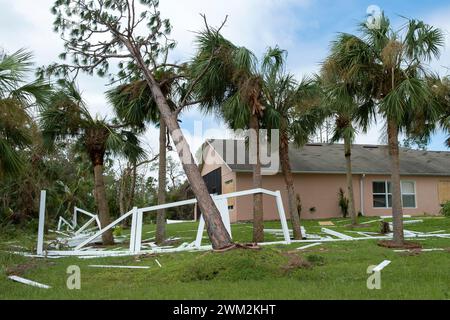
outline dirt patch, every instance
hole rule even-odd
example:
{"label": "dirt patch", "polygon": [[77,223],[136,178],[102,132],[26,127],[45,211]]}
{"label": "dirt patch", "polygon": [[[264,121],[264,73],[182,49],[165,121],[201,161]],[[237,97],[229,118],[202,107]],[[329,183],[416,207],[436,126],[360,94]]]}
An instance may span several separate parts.
{"label": "dirt patch", "polygon": [[414,242],[405,241],[403,244],[399,245],[390,240],[385,240],[387,241],[380,241],[378,242],[378,246],[394,249],[411,249],[409,250],[418,249],[423,249],[422,244]]}
{"label": "dirt patch", "polygon": [[261,247],[259,246],[255,243],[245,243],[243,244],[235,243],[227,247],[219,249],[213,249],[213,252],[216,253],[221,253],[229,251],[238,249],[249,250],[261,250]]}
{"label": "dirt patch", "polygon": [[365,228],[369,228],[370,226],[370,224],[359,224],[355,225],[349,224],[344,226],[347,228],[352,229]]}
{"label": "dirt patch", "polygon": [[291,253],[292,252],[288,252],[284,254],[285,256],[289,257],[289,261],[284,265],[280,267],[283,272],[286,273],[299,269],[309,269],[313,267],[312,263],[308,261],[303,259],[302,257],[297,254]]}
{"label": "dirt patch", "polygon": [[36,261],[34,260],[30,260],[29,262],[22,264],[11,266],[6,268],[6,273],[8,276],[12,275],[21,276],[27,272],[28,271],[37,268],[38,265]]}

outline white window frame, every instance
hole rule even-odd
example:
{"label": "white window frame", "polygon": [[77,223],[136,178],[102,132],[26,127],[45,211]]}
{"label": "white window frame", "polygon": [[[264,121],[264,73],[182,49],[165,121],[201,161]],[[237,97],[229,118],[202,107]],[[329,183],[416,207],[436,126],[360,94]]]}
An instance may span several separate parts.
{"label": "white window frame", "polygon": [[[388,184],[391,182],[388,180],[375,180],[373,181],[372,182],[372,207],[375,209],[392,209],[392,206],[389,206],[389,197],[390,195],[392,199],[392,192],[389,192]],[[410,180],[402,180],[401,183],[401,194],[402,208],[405,209],[416,209],[418,208],[417,203],[417,194],[416,181]],[[375,207],[374,204],[373,197],[376,196],[381,196],[379,195],[383,195],[385,196],[386,206],[384,207]],[[403,196],[414,196],[415,207],[404,207],[403,204]],[[375,183],[384,183],[385,185],[385,193],[374,193],[373,184]],[[412,183],[414,188],[414,193],[404,193],[403,190],[403,183],[405,182]]]}
{"label": "white window frame", "polygon": [[[402,180],[401,183],[401,187],[402,203],[402,207],[406,209],[417,209],[417,196],[416,181],[410,180]],[[403,202],[403,196],[409,196],[407,195],[412,196],[410,195],[414,196],[414,207],[404,207]],[[403,183],[413,183],[414,193],[404,193],[403,190]]]}
{"label": "white window frame", "polygon": [[[373,181],[372,182],[372,205],[374,209],[388,209],[392,207],[389,207],[389,196],[390,194],[392,198],[392,193],[389,193],[388,184],[389,181],[387,180],[382,180],[384,181],[379,180]],[[384,207],[376,207],[373,200],[374,198],[374,196],[381,196],[381,195],[385,196],[386,206]],[[376,183],[384,183],[385,187],[385,192],[383,193],[375,193],[374,190],[374,184]]]}

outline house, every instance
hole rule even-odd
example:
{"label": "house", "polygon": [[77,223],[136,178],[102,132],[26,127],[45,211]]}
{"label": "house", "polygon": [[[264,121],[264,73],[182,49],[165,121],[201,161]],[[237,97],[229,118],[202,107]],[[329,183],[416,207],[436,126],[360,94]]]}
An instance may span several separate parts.
{"label": "house", "polygon": [[[290,145],[290,158],[296,192],[300,198],[302,210],[301,219],[318,219],[340,217],[342,216],[338,203],[338,194],[340,187],[347,193],[346,180],[346,170],[343,144],[309,144],[301,148]],[[420,151],[400,148],[400,162],[402,197],[405,215],[439,215],[443,203],[450,201],[450,152],[440,152]],[[353,184],[356,210],[365,216],[391,215],[390,163],[387,146],[375,145],[353,145],[352,150]],[[234,140],[207,140],[203,146],[203,162],[201,166],[201,173],[211,194],[223,194],[252,189],[252,166],[249,162],[249,153],[244,141]],[[230,199],[228,204],[231,222],[252,220],[252,196]],[[280,169],[263,176],[263,188],[281,191],[286,212],[288,207],[286,188]],[[274,200],[264,195],[264,220],[278,220],[278,215]],[[246,153],[239,162],[237,154],[239,149]]]}

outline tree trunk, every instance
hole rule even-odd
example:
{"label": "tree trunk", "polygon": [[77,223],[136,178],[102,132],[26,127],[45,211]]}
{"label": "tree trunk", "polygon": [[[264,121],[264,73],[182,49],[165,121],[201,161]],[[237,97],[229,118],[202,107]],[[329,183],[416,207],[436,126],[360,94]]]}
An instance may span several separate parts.
{"label": "tree trunk", "polygon": [[128,206],[127,210],[131,210],[131,207],[132,209],[134,203],[136,186],[137,174],[137,162],[133,163],[132,172],[131,184],[130,189],[130,193],[128,201]]}
{"label": "tree trunk", "polygon": [[391,171],[392,205],[393,223],[394,243],[400,245],[404,243],[403,221],[402,198],[401,192],[400,169],[399,149],[398,136],[398,126],[396,122],[388,119],[388,131],[389,151],[391,167]]}
{"label": "tree trunk", "polygon": [[[257,243],[264,242],[264,228],[263,205],[263,194],[255,194],[253,197],[253,242]],[[255,143],[256,141],[256,164],[253,165],[253,188],[262,188],[262,179],[260,157],[259,122],[257,115],[252,115],[250,121],[250,128],[253,132],[250,133],[256,135]]]}
{"label": "tree trunk", "polygon": [[[161,205],[166,203],[166,150],[167,145],[166,126],[163,120],[161,118],[160,123],[160,135],[159,158],[159,167],[158,190],[158,204]],[[166,221],[165,210],[163,209],[157,211],[156,228],[156,233],[155,240],[157,244],[161,244],[165,241],[166,233],[165,227]]]}
{"label": "tree trunk", "polygon": [[123,172],[120,180],[119,189],[119,206],[120,214],[122,215],[126,213],[125,204],[125,172]]}
{"label": "tree trunk", "polygon": [[[127,211],[125,198],[126,188],[126,182],[128,171],[128,167],[123,171],[122,176],[120,181],[119,198],[119,204],[120,216],[124,215]],[[125,227],[127,226],[126,222],[127,218],[122,222],[122,226]]]}
{"label": "tree trunk", "polygon": [[221,249],[229,247],[233,244],[230,236],[227,231],[221,218],[220,213],[210,195],[198,167],[195,162],[187,142],[182,132],[178,122],[178,114],[172,112],[170,107],[159,85],[151,73],[138,49],[126,40],[122,40],[135,59],[144,76],[147,83],[152,92],[154,99],[159,110],[160,114],[168,129],[171,137],[175,145],[191,188],[198,202],[198,206],[203,214],[208,234],[214,249]]}
{"label": "tree trunk", "polygon": [[279,153],[281,166],[285,182],[288,195],[288,203],[291,222],[293,230],[293,235],[295,240],[302,240],[301,226],[299,213],[297,209],[296,195],[295,191],[293,174],[292,174],[289,156],[289,140],[287,134],[286,122],[282,119],[280,131],[280,142]]}
{"label": "tree trunk", "polygon": [[[99,214],[99,218],[101,225],[102,229],[111,223],[108,203],[107,201],[104,181],[103,172],[103,166],[98,164],[94,166],[94,172],[95,190]],[[102,234],[102,239],[103,245],[114,245],[114,240],[112,230],[110,229]]]}
{"label": "tree trunk", "polygon": [[351,153],[351,143],[349,139],[345,138],[344,141],[345,150],[346,168],[346,175],[347,185],[349,204],[349,213],[352,221],[352,225],[357,225],[358,223],[358,215],[356,212],[354,199],[353,180],[352,170]]}

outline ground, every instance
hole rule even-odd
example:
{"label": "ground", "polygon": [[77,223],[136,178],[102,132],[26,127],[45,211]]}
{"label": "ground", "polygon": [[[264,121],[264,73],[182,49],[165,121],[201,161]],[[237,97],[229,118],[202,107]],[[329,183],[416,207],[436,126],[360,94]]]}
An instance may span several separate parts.
{"label": "ground", "polygon": [[[16,250],[13,245],[21,245],[31,249],[35,246],[35,235],[20,233],[13,236],[0,235],[0,299],[283,299],[450,299],[450,238],[434,238],[420,241],[424,248],[443,248],[447,251],[412,253],[400,253],[378,246],[376,240],[327,243],[301,251],[295,249],[304,244],[280,245],[265,247],[260,251],[246,250],[236,250],[224,253],[199,252],[193,253],[189,252],[149,256],[90,259],[67,258],[57,259],[32,259],[12,254],[7,251]],[[428,232],[442,230],[450,234],[450,218],[419,217],[425,222],[406,226],[408,230]],[[381,272],[381,290],[368,290],[366,285],[368,277],[367,267],[381,263],[385,259],[393,262]],[[182,242],[194,241],[197,223],[168,226],[169,235],[182,237]],[[67,290],[67,267],[77,265],[81,270],[81,290]],[[232,226],[234,240],[240,242],[250,242],[252,233],[251,224],[236,224]],[[11,273],[52,286],[49,290],[31,287],[6,279]],[[88,266],[97,264],[150,266],[150,269],[133,270],[115,269],[96,269]],[[352,235],[348,220],[334,219],[336,226],[329,228]],[[320,227],[317,221],[303,221],[308,233],[320,233]],[[145,225],[143,239],[153,237],[154,225]],[[358,228],[357,231],[377,231],[379,223],[373,223],[367,228]],[[265,228],[280,228],[279,222],[267,222]],[[282,240],[272,235],[266,235],[266,241]],[[162,267],[157,266],[156,259],[161,263]],[[363,218],[363,222],[374,218]]]}

